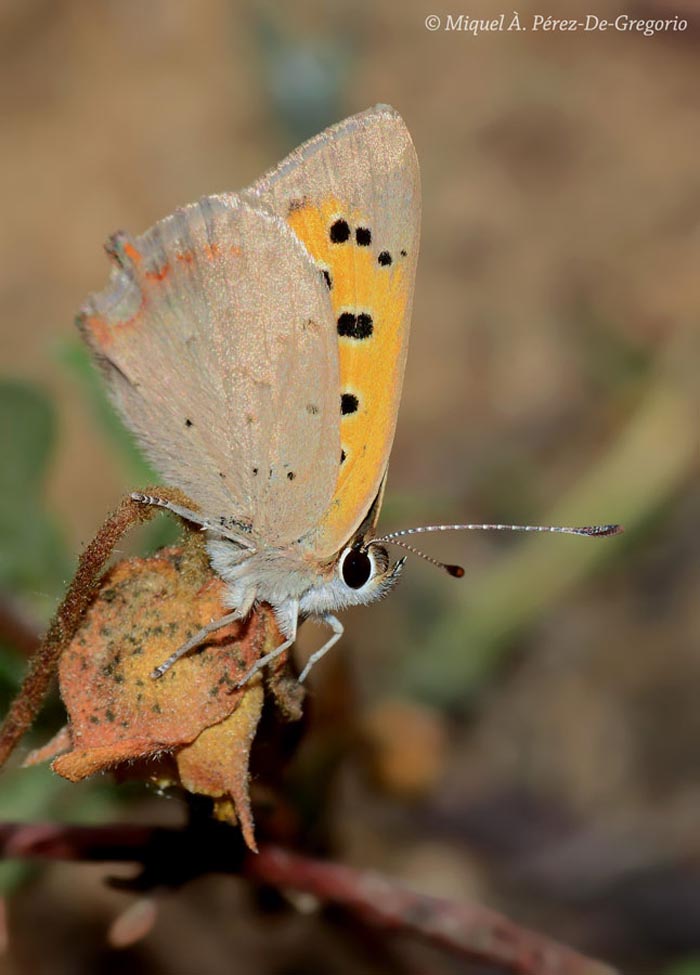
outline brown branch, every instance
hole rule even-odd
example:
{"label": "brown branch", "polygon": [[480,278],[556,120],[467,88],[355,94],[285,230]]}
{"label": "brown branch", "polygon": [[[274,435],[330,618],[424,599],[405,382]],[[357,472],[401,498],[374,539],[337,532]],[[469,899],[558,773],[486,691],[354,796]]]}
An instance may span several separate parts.
{"label": "brown branch", "polygon": [[[129,528],[153,518],[159,509],[141,504],[127,496],[107,519],[80,557],[76,573],[62,602],[52,620],[41,644],[32,658],[29,671],[0,728],[0,768],[34,720],[47,694],[61,654],[75,635],[86,611],[98,591],[102,572],[117,543]],[[182,493],[162,488],[146,488],[144,493],[155,493],[162,497],[171,498],[182,503]]]}
{"label": "brown branch", "polygon": [[[459,903],[412,892],[379,874],[312,859],[271,845],[263,846],[257,856],[243,853],[236,833],[222,824],[212,823],[178,831],[122,824],[99,827],[87,827],[45,824],[0,824],[0,853],[3,857],[127,861],[142,863],[149,886],[166,882],[164,869],[169,883],[180,883],[196,874],[211,872],[240,874],[257,883],[308,893],[325,903],[338,904],[368,924],[382,929],[409,933],[465,959],[487,962],[518,975],[616,975],[612,968],[518,925],[492,910],[475,904]],[[173,863],[177,865],[178,877],[172,874]],[[142,880],[133,886],[147,886]]]}

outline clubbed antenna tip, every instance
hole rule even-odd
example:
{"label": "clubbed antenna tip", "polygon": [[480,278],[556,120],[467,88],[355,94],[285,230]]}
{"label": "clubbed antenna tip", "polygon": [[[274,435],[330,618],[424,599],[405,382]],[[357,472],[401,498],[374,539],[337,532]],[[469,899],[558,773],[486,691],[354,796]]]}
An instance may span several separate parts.
{"label": "clubbed antenna tip", "polygon": [[607,537],[622,534],[624,530],[623,526],[618,524],[611,524],[607,525],[586,527],[579,529],[578,533],[585,535],[597,537]]}
{"label": "clubbed antenna tip", "polygon": [[466,572],[462,566],[454,564],[444,564],[443,562],[444,567],[448,574],[456,578],[462,578]]}

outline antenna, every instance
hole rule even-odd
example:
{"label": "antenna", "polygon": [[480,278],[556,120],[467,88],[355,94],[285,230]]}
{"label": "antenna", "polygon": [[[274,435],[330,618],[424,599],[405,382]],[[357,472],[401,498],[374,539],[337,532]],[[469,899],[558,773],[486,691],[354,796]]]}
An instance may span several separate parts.
{"label": "antenna", "polygon": [[623,532],[622,526],[617,524],[578,527],[558,526],[510,525],[498,524],[448,524],[416,527],[394,531],[372,541],[381,542],[393,541],[398,538],[406,535],[457,530],[498,531],[521,532],[538,532],[561,533],[595,537],[605,537],[619,534]]}
{"label": "antenna", "polygon": [[465,576],[463,567],[441,562],[425,554],[402,539],[408,535],[449,531],[491,531],[560,533],[591,537],[607,537],[623,533],[622,525],[614,524],[576,527],[566,526],[505,525],[501,524],[452,524],[443,525],[422,526],[395,531],[370,540],[366,547],[376,544],[391,543],[401,547],[457,578]]}
{"label": "antenna", "polygon": [[460,578],[464,576],[465,572],[464,568],[460,565],[444,563],[429,556],[408,543],[394,539],[393,537],[385,536],[382,538],[374,538],[367,542],[366,549],[372,545],[381,543],[388,541],[418,556],[433,565],[444,570],[453,577]]}

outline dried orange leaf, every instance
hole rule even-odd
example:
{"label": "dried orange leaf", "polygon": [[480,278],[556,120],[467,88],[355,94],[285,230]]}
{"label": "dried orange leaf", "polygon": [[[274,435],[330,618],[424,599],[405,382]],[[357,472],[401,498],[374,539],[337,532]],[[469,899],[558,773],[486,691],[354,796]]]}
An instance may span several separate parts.
{"label": "dried orange leaf", "polygon": [[149,559],[134,559],[119,564],[109,572],[77,635],[62,657],[59,672],[61,693],[70,717],[73,750],[55,760],[54,770],[73,781],[124,761],[168,751],[193,741],[204,729],[222,721],[236,709],[250,688],[236,690],[236,683],[254,663],[275,626],[264,609],[243,624],[233,624],[213,634],[205,646],[184,657],[158,681],[150,676],[154,668],[204,625],[228,612],[222,602],[224,583],[210,574],[204,583],[188,561],[186,549],[168,549]]}
{"label": "dried orange leaf", "polygon": [[43,763],[72,748],[72,738],[69,726],[65,726],[59,730],[55,736],[42,746],[33,750],[27,755],[22,763],[23,767],[27,767]]}
{"label": "dried orange leaf", "polygon": [[[224,582],[214,576],[202,556],[201,538],[192,535],[183,548],[168,549],[149,559],[133,559],[119,564],[104,576],[98,593],[75,636],[61,657],[59,668],[60,687],[70,722],[51,742],[29,755],[28,764],[54,757],[53,770],[73,782],[110,767],[121,778],[143,778],[164,787],[175,786],[213,798],[216,817],[240,825],[247,845],[255,851],[254,822],[248,791],[250,751],[263,708],[264,692],[260,674],[240,689],[236,685],[259,657],[274,649],[282,640],[271,611],[260,606],[248,621],[220,629],[201,647],[181,659],[161,679],[153,680],[151,672],[202,627],[226,614]],[[299,716],[303,691],[290,676],[283,656],[264,678],[287,721]]]}
{"label": "dried orange leaf", "polygon": [[261,684],[252,686],[235,711],[221,722],[204,730],[192,743],[181,748],[177,754],[176,759],[182,785],[191,792],[216,798],[216,814],[218,818],[239,822],[247,845],[255,852],[254,826],[248,791],[248,766],[250,751],[263,706],[263,690]]}

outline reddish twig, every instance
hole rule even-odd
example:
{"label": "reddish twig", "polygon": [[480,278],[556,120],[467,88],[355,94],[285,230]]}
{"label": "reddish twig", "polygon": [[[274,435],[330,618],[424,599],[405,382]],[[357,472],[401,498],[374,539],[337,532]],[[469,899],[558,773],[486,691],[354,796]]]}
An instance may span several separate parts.
{"label": "reddish twig", "polygon": [[126,861],[142,863],[153,884],[155,862],[181,865],[178,883],[195,873],[214,872],[240,874],[257,883],[308,893],[327,903],[338,904],[367,923],[388,930],[412,934],[464,958],[489,963],[519,975],[615,975],[612,968],[518,925],[492,910],[474,904],[458,903],[412,892],[379,874],[316,860],[273,846],[263,846],[258,855],[243,854],[233,831],[214,822],[206,829],[168,830],[124,824],[96,827],[37,824],[0,824],[0,854],[5,857]]}
{"label": "reddish twig", "polygon": [[475,904],[455,902],[410,891],[375,871],[361,871],[339,864],[315,860],[272,846],[262,847],[258,856],[248,858],[245,863],[245,875],[272,885],[313,894],[322,901],[336,903],[353,912],[367,923],[391,930],[413,933],[441,948],[476,961],[486,961],[521,975],[611,975],[611,967],[580,955],[569,948],[521,927],[495,911]]}

